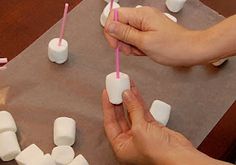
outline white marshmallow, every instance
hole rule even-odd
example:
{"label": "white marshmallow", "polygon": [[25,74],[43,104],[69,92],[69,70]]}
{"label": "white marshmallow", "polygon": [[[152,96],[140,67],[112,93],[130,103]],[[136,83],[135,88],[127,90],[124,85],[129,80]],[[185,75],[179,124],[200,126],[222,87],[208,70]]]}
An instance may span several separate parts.
{"label": "white marshmallow", "polygon": [[62,145],[66,145],[71,146],[73,145],[75,141],[76,131],[76,122],[72,118],[64,117],[58,117],[54,122],[54,141],[55,145],[59,146]]}
{"label": "white marshmallow", "polygon": [[16,132],[17,130],[17,128],[14,120],[12,116],[9,112],[5,111],[0,111],[0,133],[4,132],[5,131],[11,131]]}
{"label": "white marshmallow", "polygon": [[88,161],[87,161],[81,154],[77,156],[69,165],[89,165]]}
{"label": "white marshmallow", "polygon": [[128,75],[121,72],[120,73],[120,77],[118,80],[116,77],[116,72],[114,72],[106,76],[106,88],[109,98],[110,102],[113,104],[121,104],[123,102],[122,95],[122,94],[125,90],[130,89],[130,80]]}
{"label": "white marshmallow", "polygon": [[[110,2],[112,1],[110,0],[105,0],[105,2],[109,3]],[[118,3],[120,1],[118,0],[114,0],[114,2]]]}
{"label": "white marshmallow", "polygon": [[75,154],[73,148],[69,146],[58,146],[54,148],[53,149],[51,155],[52,157],[55,161],[57,165],[66,165],[72,162],[74,158]]}
{"label": "white marshmallow", "polygon": [[59,38],[55,38],[51,40],[48,45],[48,57],[51,62],[54,62],[58,64],[62,64],[66,62],[68,58],[68,42],[66,40],[62,39],[61,46],[58,45],[59,41]]}
{"label": "white marshmallow", "polygon": [[169,10],[173,12],[178,12],[183,8],[185,3],[187,0],[166,0],[166,5]]}
{"label": "white marshmallow", "polygon": [[34,144],[33,144],[29,146],[22,151],[15,159],[18,165],[33,165],[40,160],[42,160],[44,155],[43,151]]}
{"label": "white marshmallow", "polygon": [[[37,162],[34,163],[34,165],[56,165],[56,163],[50,154],[47,154],[43,156],[42,159]],[[27,165],[32,165],[30,164],[29,164]]]}
{"label": "white marshmallow", "polygon": [[177,18],[172,15],[168,13],[164,13],[169,19],[176,23],[177,23]]}
{"label": "white marshmallow", "polygon": [[[101,25],[104,27],[108,18],[110,11],[110,7],[111,3],[108,3],[104,9],[101,15],[100,20]],[[113,4],[113,9],[118,8],[121,6],[117,3],[115,1]]]}
{"label": "white marshmallow", "polygon": [[10,161],[14,159],[15,159],[15,158],[21,151],[15,132],[9,131],[4,132],[0,133],[0,156],[3,161]]}
{"label": "white marshmallow", "polygon": [[228,59],[220,59],[220,60],[212,63],[212,65],[216,67],[220,66],[225,63]]}
{"label": "white marshmallow", "polygon": [[169,120],[171,110],[171,106],[166,103],[159,100],[155,100],[152,104],[151,109],[150,107],[150,112],[155,119],[157,121],[165,126],[166,126]]}
{"label": "white marshmallow", "polygon": [[134,8],[139,8],[144,7],[142,5],[138,5]]}

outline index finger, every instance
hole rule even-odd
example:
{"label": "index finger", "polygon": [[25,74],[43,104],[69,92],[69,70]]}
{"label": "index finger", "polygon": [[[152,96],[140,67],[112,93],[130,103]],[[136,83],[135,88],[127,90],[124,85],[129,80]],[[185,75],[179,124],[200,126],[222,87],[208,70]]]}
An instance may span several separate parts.
{"label": "index finger", "polygon": [[112,143],[117,136],[122,133],[122,130],[116,118],[115,110],[115,106],[109,102],[108,96],[106,90],[104,90],[102,96],[103,113],[104,115],[104,123],[105,131],[107,135],[109,141]]}

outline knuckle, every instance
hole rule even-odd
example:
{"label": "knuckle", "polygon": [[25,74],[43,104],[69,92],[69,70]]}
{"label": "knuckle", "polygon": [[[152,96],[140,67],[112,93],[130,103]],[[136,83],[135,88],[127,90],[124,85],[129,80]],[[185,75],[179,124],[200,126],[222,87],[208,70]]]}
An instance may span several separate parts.
{"label": "knuckle", "polygon": [[139,47],[143,50],[147,50],[146,49],[148,46],[148,36],[144,35],[141,35],[138,42]]}
{"label": "knuckle", "polygon": [[125,42],[129,41],[129,39],[131,31],[131,27],[130,26],[126,26],[128,27],[124,28],[123,33],[123,41]]}

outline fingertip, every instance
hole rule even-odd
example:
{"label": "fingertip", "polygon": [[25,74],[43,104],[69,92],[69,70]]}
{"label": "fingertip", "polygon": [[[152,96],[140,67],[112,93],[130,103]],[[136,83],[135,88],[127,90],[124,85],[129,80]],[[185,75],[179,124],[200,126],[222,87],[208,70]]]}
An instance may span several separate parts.
{"label": "fingertip", "polygon": [[135,87],[136,87],[136,85],[133,79],[130,80],[131,89]]}

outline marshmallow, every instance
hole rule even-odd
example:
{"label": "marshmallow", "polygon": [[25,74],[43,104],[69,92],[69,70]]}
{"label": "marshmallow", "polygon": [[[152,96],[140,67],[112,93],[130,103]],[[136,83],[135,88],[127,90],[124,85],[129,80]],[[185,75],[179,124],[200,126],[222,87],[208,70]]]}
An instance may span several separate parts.
{"label": "marshmallow", "polygon": [[18,165],[33,165],[40,160],[42,160],[44,155],[43,151],[34,144],[33,144],[29,146],[22,151],[15,159]]}
{"label": "marshmallow", "polygon": [[81,154],[77,156],[69,165],[89,165],[89,164],[85,158],[81,155]]}
{"label": "marshmallow", "polygon": [[15,132],[9,131],[4,132],[0,133],[0,156],[3,161],[10,161],[14,159],[15,159],[16,156],[21,152],[19,144]]}
{"label": "marshmallow", "polygon": [[[110,0],[105,0],[105,2],[110,3],[112,1]],[[118,0],[114,0],[114,2],[118,3],[120,1]]]}
{"label": "marshmallow", "polygon": [[139,8],[144,7],[142,5],[138,5],[134,8]]}
{"label": "marshmallow", "polygon": [[172,15],[168,13],[164,13],[164,15],[165,15],[171,20],[176,23],[177,23],[177,18]]}
{"label": "marshmallow", "polygon": [[59,117],[61,118],[57,118],[54,122],[54,144],[58,146],[62,145],[66,145],[71,146],[73,145],[75,141],[76,131],[76,122],[72,118],[64,117]]}
{"label": "marshmallow", "polygon": [[216,67],[223,65],[221,64],[223,64],[227,61],[229,60],[227,59],[220,59],[220,60],[213,63],[211,64]]}
{"label": "marshmallow", "polygon": [[[42,159],[37,162],[36,161],[34,165],[56,165],[56,163],[50,154],[47,154],[43,156]],[[29,163],[28,165],[30,165]]]}
{"label": "marshmallow", "polygon": [[14,120],[12,116],[9,112],[5,111],[0,111],[0,133],[4,132],[5,131],[11,131],[16,132],[17,130],[17,128]]}
{"label": "marshmallow", "polygon": [[58,45],[59,41],[59,38],[55,38],[51,40],[48,45],[48,57],[51,62],[54,62],[58,64],[62,64],[67,61],[68,57],[68,42],[66,40],[62,39],[61,46]]}
{"label": "marshmallow", "polygon": [[183,8],[185,3],[187,0],[166,0],[166,5],[169,10],[173,12],[178,12]]}
{"label": "marshmallow", "polygon": [[159,122],[165,126],[167,125],[170,115],[171,110],[171,106],[166,103],[159,100],[155,100],[152,104],[151,109],[150,107],[150,112],[155,119],[155,120]]}
{"label": "marshmallow", "polygon": [[75,154],[73,148],[69,146],[59,146],[54,148],[53,147],[52,154],[51,152],[52,157],[55,161],[57,165],[66,165],[72,162],[74,158]]}
{"label": "marshmallow", "polygon": [[[111,3],[108,3],[104,9],[101,15],[100,20],[101,25],[104,27],[109,15],[110,11],[110,9]],[[115,1],[113,4],[113,9],[118,8],[121,6],[117,3]]]}
{"label": "marshmallow", "polygon": [[130,80],[128,75],[121,72],[120,73],[120,79],[116,78],[116,72],[114,72],[106,76],[106,88],[109,98],[110,102],[113,104],[121,104],[123,102],[122,95],[122,94],[125,90],[130,89]]}

